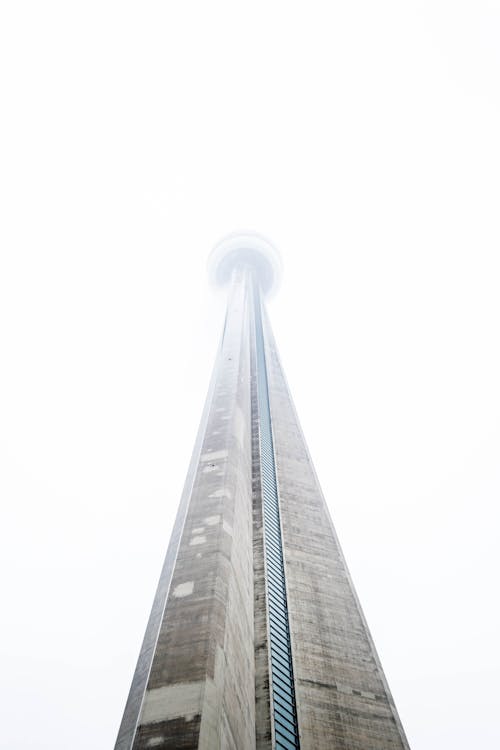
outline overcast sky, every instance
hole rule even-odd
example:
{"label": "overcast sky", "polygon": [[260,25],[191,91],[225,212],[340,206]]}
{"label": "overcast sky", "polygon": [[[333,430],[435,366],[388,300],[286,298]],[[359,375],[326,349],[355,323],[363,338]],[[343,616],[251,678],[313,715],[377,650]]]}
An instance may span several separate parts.
{"label": "overcast sky", "polygon": [[0,332],[1,654],[1,750],[109,750],[113,746],[185,476],[222,324],[225,294],[209,289],[205,262],[213,244],[230,231],[249,228],[267,235],[281,249],[286,275],[269,312],[302,425],[362,603],[413,750],[497,750],[500,745],[499,556],[500,278],[500,5],[485,1],[386,2],[109,2],[5,2],[0,22],[1,120]]}

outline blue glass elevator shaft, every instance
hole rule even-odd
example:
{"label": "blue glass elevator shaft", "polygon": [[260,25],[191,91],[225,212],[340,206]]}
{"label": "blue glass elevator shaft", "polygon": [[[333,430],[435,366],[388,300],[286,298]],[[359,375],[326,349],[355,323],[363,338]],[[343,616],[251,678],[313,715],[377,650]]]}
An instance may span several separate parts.
{"label": "blue glass elevator shaft", "polygon": [[264,540],[271,669],[272,702],[275,734],[275,747],[281,750],[296,750],[300,747],[298,730],[288,611],[278,489],[274,453],[261,308],[259,289],[255,295],[256,350],[257,376],[257,395],[260,431],[261,478],[263,502],[264,530]]}

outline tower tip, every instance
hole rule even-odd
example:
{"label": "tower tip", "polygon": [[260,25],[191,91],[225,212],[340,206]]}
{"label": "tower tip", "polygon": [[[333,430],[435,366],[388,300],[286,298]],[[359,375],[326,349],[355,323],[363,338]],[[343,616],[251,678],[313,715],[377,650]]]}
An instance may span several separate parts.
{"label": "tower tip", "polygon": [[224,285],[230,280],[232,271],[237,264],[244,263],[250,264],[255,269],[262,289],[267,295],[276,291],[282,276],[282,263],[280,255],[274,245],[264,237],[258,234],[250,232],[230,234],[219,242],[210,253],[208,264],[209,274],[213,282],[218,285]]}

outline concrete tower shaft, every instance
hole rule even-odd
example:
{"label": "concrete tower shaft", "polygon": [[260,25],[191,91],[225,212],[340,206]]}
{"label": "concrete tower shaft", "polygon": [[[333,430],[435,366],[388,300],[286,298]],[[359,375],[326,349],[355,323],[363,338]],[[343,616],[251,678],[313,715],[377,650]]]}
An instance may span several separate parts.
{"label": "concrete tower shaft", "polygon": [[248,234],[228,237],[213,250],[209,266],[215,281],[229,284],[228,306],[222,339],[182,497],[115,748],[119,750],[410,750],[351,580],[295,412],[265,308],[265,296],[277,289],[282,264],[273,246],[261,237]]}

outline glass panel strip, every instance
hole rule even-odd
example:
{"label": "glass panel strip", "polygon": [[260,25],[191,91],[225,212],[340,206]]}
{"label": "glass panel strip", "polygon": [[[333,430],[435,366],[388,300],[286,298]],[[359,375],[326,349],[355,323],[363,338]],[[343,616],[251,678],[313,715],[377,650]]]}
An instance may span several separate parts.
{"label": "glass panel strip", "polygon": [[295,743],[291,743],[283,737],[276,734],[276,750],[295,750],[296,746]]}
{"label": "glass panel strip", "polygon": [[273,685],[275,676],[277,680],[281,679],[281,682],[286,684],[291,696],[292,696],[292,684],[290,680],[289,673],[283,671],[283,670],[277,662],[274,662],[273,667]]}
{"label": "glass panel strip", "polygon": [[273,687],[278,686],[283,690],[292,698],[292,684],[290,680],[290,677],[281,670],[277,670],[274,676],[273,681]]}
{"label": "glass panel strip", "polygon": [[284,705],[290,710],[291,703],[290,702],[290,694],[286,693],[284,689],[276,684],[274,684],[273,691],[274,699]]}
{"label": "glass panel strip", "polygon": [[294,717],[292,713],[288,710],[282,707],[280,704],[276,703],[274,709],[277,715],[279,715],[281,720],[286,721],[294,731],[295,727],[294,722]]}
{"label": "glass panel strip", "polygon": [[276,733],[278,736],[278,733],[292,742],[294,741],[298,741],[294,731],[286,728],[284,725],[279,723],[279,717],[275,716],[276,724],[275,722],[276,729]]}
{"label": "glass panel strip", "polygon": [[[272,622],[269,633],[271,650],[271,681],[276,699],[273,703],[276,748],[286,748],[286,750],[300,750],[297,722],[296,703],[294,689],[293,672],[283,554],[283,542],[281,533],[280,512],[270,412],[267,374],[259,290],[256,285],[255,292],[255,314],[258,406],[260,431],[261,479],[264,519],[264,534],[268,599],[267,603]],[[280,692],[287,694],[286,702],[280,697]]]}

